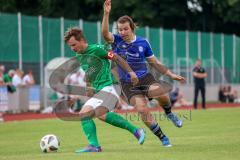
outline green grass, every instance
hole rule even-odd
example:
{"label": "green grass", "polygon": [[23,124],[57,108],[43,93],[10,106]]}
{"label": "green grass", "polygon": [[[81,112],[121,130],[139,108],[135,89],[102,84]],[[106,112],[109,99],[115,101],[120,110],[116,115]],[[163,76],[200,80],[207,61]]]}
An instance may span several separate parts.
{"label": "green grass", "polygon": [[[184,124],[183,128],[179,129],[173,126],[172,123],[165,119],[157,113],[155,113],[156,117],[165,133],[169,136],[173,147],[169,148],[163,148],[156,137],[152,135],[147,128],[147,137],[145,143],[141,146],[137,144],[137,140],[127,131],[117,128],[96,120],[99,140],[103,148],[104,152],[100,153],[86,153],[78,155],[74,153],[75,149],[85,146],[87,142],[82,132],[79,122],[67,122],[56,119],[30,121],[12,122],[4,123],[0,124],[0,160],[14,160],[18,159],[23,160],[53,160],[65,159],[69,160],[73,159],[114,160],[140,160],[138,159],[153,160],[159,159],[166,160],[235,160],[240,160],[240,137],[239,139],[240,131],[240,108],[227,108],[223,109],[219,109],[199,110],[195,111],[184,110],[177,112],[184,120]],[[61,147],[57,153],[49,153],[45,154],[40,151],[39,142],[42,136],[49,133],[53,133],[61,139]],[[137,115],[130,114],[125,116],[135,124],[146,128],[140,120],[139,122]]]}

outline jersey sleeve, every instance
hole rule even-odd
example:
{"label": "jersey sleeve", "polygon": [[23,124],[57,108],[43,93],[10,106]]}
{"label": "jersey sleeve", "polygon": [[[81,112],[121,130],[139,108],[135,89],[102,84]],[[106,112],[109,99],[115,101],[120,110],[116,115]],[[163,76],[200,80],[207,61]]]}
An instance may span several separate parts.
{"label": "jersey sleeve", "polygon": [[96,51],[95,55],[99,56],[97,57],[102,57],[102,58],[107,56],[107,51],[103,49],[104,48],[97,46],[99,47],[96,47],[95,51]]}
{"label": "jersey sleeve", "polygon": [[95,52],[97,52],[97,56],[102,57],[100,58],[112,59],[114,55],[113,51],[111,50],[107,51],[104,49],[100,47],[97,47],[97,51]]}
{"label": "jersey sleeve", "polygon": [[145,45],[146,43],[145,47],[146,51],[145,49],[145,57],[147,58],[153,56],[154,56],[150,43],[146,40],[144,41],[146,42]]}
{"label": "jersey sleeve", "polygon": [[110,50],[109,52],[108,50],[107,59],[111,59],[110,60],[114,57],[114,55],[113,51]]}
{"label": "jersey sleeve", "polygon": [[115,34],[113,34],[113,42],[115,43],[117,43],[123,40],[122,39],[120,36],[121,35]]}

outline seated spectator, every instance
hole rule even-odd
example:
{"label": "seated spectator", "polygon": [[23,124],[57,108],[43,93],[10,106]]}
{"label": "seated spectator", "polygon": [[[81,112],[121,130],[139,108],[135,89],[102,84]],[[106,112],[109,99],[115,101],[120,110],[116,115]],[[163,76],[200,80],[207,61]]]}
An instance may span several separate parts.
{"label": "seated spectator", "polygon": [[227,99],[229,103],[234,103],[234,99],[235,99],[231,86],[229,86],[231,85],[227,86]]}
{"label": "seated spectator", "polygon": [[240,97],[239,99],[237,90],[234,90],[233,93],[234,99],[234,103],[240,103]]}
{"label": "seated spectator", "polygon": [[181,106],[186,106],[193,105],[191,104],[193,103],[189,102],[183,98],[183,93],[181,92],[180,91],[178,87],[176,87],[175,90],[174,89],[171,93],[170,91],[170,100],[172,104],[172,106],[178,107]]}
{"label": "seated spectator", "polygon": [[170,94],[170,100],[172,105],[173,105],[177,102],[179,94],[179,88],[177,87],[176,86],[175,90],[171,91]]}
{"label": "seated spectator", "polygon": [[218,95],[218,100],[223,103],[226,103],[227,99],[227,94],[226,87],[225,87],[221,85],[219,88]]}
{"label": "seated spectator", "polygon": [[232,90],[232,88],[229,84],[229,86],[220,86],[219,89],[218,96],[218,100],[223,103],[234,103],[239,100],[236,99],[238,99],[238,95],[236,90]]}

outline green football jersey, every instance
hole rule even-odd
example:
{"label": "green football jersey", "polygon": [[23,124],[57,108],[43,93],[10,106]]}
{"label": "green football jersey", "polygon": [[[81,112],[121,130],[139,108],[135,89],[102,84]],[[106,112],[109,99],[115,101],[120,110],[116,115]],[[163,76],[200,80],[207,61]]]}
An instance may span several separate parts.
{"label": "green football jersey", "polygon": [[88,45],[87,49],[82,53],[78,53],[76,56],[80,63],[80,65],[85,72],[86,78],[87,80],[95,90],[97,92],[101,90],[101,89],[105,87],[113,84],[113,82],[111,72],[109,59],[107,59],[108,53],[103,47],[105,47],[103,45],[93,44],[89,45]]}

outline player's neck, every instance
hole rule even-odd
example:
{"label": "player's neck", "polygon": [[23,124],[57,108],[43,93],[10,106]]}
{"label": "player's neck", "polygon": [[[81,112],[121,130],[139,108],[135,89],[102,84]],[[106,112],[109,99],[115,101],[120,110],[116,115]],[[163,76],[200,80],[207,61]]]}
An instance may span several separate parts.
{"label": "player's neck", "polygon": [[81,51],[78,53],[82,53],[86,51],[88,47],[88,43],[85,43],[82,47]]}
{"label": "player's neck", "polygon": [[129,39],[125,42],[130,43],[132,43],[133,40],[135,40],[135,34],[133,32],[129,37]]}

